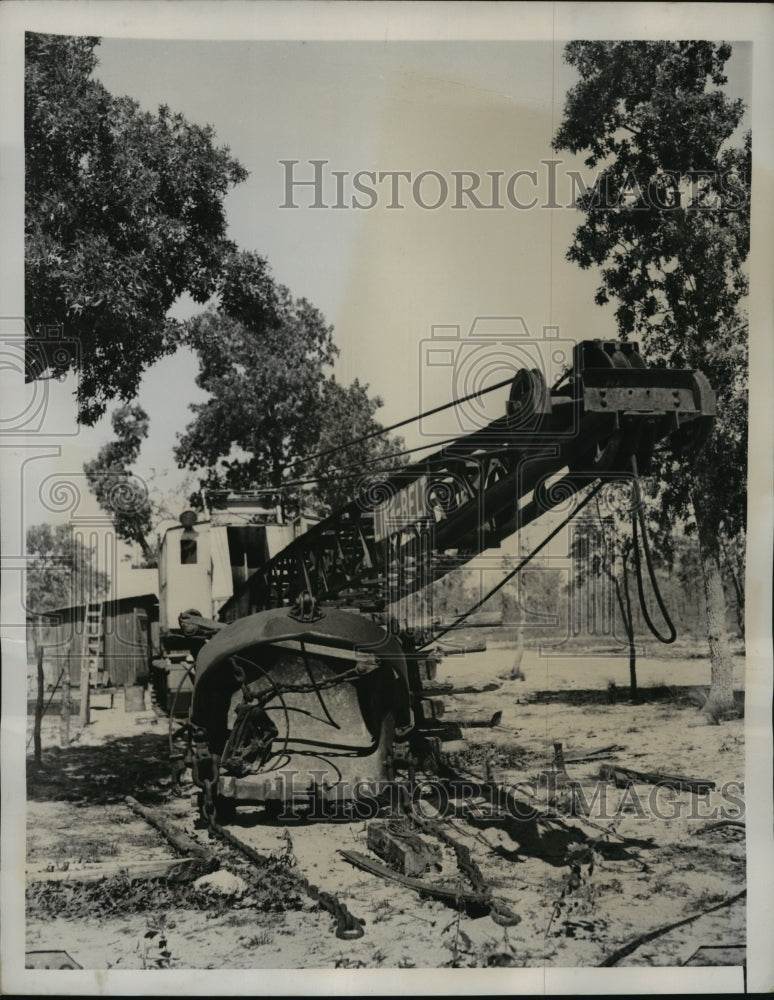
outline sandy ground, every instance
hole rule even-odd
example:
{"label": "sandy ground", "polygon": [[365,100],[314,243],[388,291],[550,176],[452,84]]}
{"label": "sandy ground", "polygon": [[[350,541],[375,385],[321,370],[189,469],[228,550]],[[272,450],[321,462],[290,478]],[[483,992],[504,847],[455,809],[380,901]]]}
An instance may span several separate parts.
{"label": "sandy ground", "polygon": [[[568,763],[567,769],[592,803],[592,822],[569,818],[561,829],[581,830],[582,846],[574,849],[564,834],[555,857],[531,856],[520,849],[517,827],[452,820],[448,828],[470,851],[496,894],[522,917],[517,927],[501,928],[488,915],[475,918],[351,866],[339,852],[344,848],[368,854],[366,822],[269,824],[258,809],[241,808],[232,829],[241,839],[344,900],[351,912],[365,921],[363,938],[350,942],[335,937],[331,916],[305,897],[285,899],[253,870],[207,837],[188,796],[171,796],[166,758],[166,723],[148,711],[126,712],[119,696],[112,710],[94,710],[92,723],[68,748],[58,748],[59,720],[44,720],[44,768],[28,770],[27,847],[28,871],[173,856],[168,843],[123,803],[127,793],[148,804],[163,804],[192,835],[218,852],[223,866],[243,878],[245,892],[222,896],[180,886],[176,890],[104,886],[87,894],[77,887],[28,898],[27,949],[64,948],[83,968],[437,968],[447,966],[595,966],[640,934],[701,912],[741,891],[745,885],[744,831],[729,826],[707,829],[714,819],[739,817],[744,775],[743,719],[712,726],[683,696],[686,688],[709,683],[709,663],[700,658],[643,659],[638,668],[641,689],[661,688],[660,698],[636,706],[617,697],[629,678],[625,661],[596,656],[544,656],[527,649],[522,666],[525,680],[509,680],[513,650],[491,644],[488,652],[444,659],[438,680],[497,689],[445,698],[447,718],[489,718],[496,710],[504,713],[496,728],[464,728],[464,740],[446,744],[454,762],[480,775],[485,771],[507,784],[534,782],[523,795],[541,809],[549,807],[547,787],[536,779],[552,760],[554,740],[562,742],[566,760],[612,745],[622,748],[602,760]],[[745,905],[742,899],[636,948],[620,965],[681,966],[702,946],[745,944]],[[717,790],[706,796],[638,784],[628,791],[599,780],[600,764],[614,761],[637,770],[683,774],[715,781]],[[467,886],[446,846],[438,879]],[[561,820],[569,806],[569,793],[559,788],[553,805]],[[734,686],[743,688],[741,657]],[[110,891],[117,897],[113,908],[104,901]]]}

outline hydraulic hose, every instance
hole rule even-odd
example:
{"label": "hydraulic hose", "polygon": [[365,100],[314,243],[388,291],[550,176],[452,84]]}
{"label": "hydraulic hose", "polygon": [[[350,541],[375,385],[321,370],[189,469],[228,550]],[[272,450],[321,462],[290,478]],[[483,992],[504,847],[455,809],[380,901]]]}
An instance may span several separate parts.
{"label": "hydraulic hose", "polygon": [[[655,575],[645,520],[636,457],[632,455],[633,478],[632,483],[632,494],[634,501],[632,516],[633,548],[635,561],[635,573],[639,599],[644,621],[654,637],[661,643],[670,644],[676,640],[677,633],[664,602]],[[660,611],[668,630],[666,635],[659,632],[648,611],[644,590],[639,541],[640,531],[642,538],[642,546],[651,587]]]}

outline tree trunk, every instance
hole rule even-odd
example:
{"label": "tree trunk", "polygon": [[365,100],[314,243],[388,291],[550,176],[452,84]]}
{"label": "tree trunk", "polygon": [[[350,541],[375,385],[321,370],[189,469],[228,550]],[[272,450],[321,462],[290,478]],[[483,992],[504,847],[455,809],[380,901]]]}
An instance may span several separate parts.
{"label": "tree trunk", "polygon": [[145,536],[142,532],[136,532],[135,538],[141,548],[146,563],[152,560],[153,556],[153,552]]}
{"label": "tree trunk", "polygon": [[517,632],[517,642],[515,652],[514,661],[511,669],[510,678],[524,680],[524,674],[521,666],[525,650],[524,633],[523,627],[518,627]]}
{"label": "tree trunk", "polygon": [[623,575],[625,602],[622,597],[620,585],[617,577],[614,581],[618,604],[628,641],[630,686],[630,691],[633,702],[638,700],[638,693],[636,667],[636,650],[634,642],[634,625],[628,581],[628,571],[627,566],[628,552],[625,552],[623,558]]}
{"label": "tree trunk", "polygon": [[272,454],[272,484],[278,491],[278,499],[277,504],[280,523],[285,525],[287,517],[287,505],[285,492],[282,489],[282,473],[283,465],[282,458]]}
{"label": "tree trunk", "polygon": [[721,574],[718,532],[707,516],[698,495],[694,492],[693,503],[698,533],[699,549],[702,572],[706,611],[707,636],[711,662],[711,684],[709,694],[703,710],[716,722],[736,715],[732,684],[733,664],[726,627],[726,603]]}
{"label": "tree trunk", "polygon": [[733,555],[729,552],[727,546],[720,540],[721,548],[734,590],[736,599],[736,605],[735,609],[739,635],[743,640],[745,637],[745,598],[744,587],[739,575],[736,570],[733,560]]}

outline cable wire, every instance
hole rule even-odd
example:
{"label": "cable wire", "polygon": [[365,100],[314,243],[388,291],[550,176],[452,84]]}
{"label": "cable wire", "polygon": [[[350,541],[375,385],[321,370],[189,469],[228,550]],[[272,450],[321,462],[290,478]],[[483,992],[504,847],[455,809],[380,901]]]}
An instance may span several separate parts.
{"label": "cable wire", "polygon": [[436,414],[463,403],[509,385],[514,381],[512,376],[489,387],[479,390],[457,399],[391,425],[365,434],[343,445],[336,446],[311,455],[302,457],[296,461],[303,463],[332,454],[351,447],[356,444],[393,431],[409,424]]}
{"label": "cable wire", "polygon": [[434,635],[432,639],[416,647],[420,650],[437,641],[440,637],[457,628],[523,569],[580,511],[600,490],[604,481],[600,479],[572,512],[554,529],[512,570],[493,588],[480,600],[450,625]]}
{"label": "cable wire", "polygon": [[[677,633],[664,602],[656,579],[644,515],[636,458],[633,454],[632,459],[633,476],[632,485],[633,498],[635,502],[632,517],[633,546],[638,594],[644,620],[653,636],[662,644],[672,644],[676,639]],[[651,586],[660,611],[668,630],[666,635],[659,632],[648,611],[645,598],[639,544],[638,522],[642,537],[642,545]]]}
{"label": "cable wire", "polygon": [[[451,437],[440,441],[409,448],[364,460],[347,466],[331,469],[318,476],[310,476],[306,478],[286,481],[279,486],[254,488],[246,492],[262,495],[277,493],[287,489],[318,482],[323,478],[346,475],[352,470],[361,470],[364,466],[377,464],[384,461],[432,448],[441,448],[458,441],[460,437]],[[404,470],[408,466],[396,465],[384,469],[374,470],[378,472],[392,473]],[[355,442],[350,442],[341,448],[350,448]]]}
{"label": "cable wire", "polygon": [[[280,493],[286,490],[313,484],[334,476],[345,480],[362,478],[362,471],[365,466],[374,465],[387,460],[425,450],[432,447],[442,449],[459,441],[459,437],[453,437],[442,441],[410,448],[365,460],[354,464],[329,470],[323,474],[295,480],[287,480],[278,486],[254,488],[246,491],[233,491],[238,494],[242,492],[262,496]],[[374,470],[374,474],[379,473],[391,475],[409,470],[424,460],[420,459],[411,465],[396,465]],[[506,444],[495,448],[488,448],[483,452],[477,452],[478,455],[485,454],[489,456],[511,450]],[[447,457],[456,457],[453,453],[449,452]],[[249,517],[243,514],[244,520],[249,521]],[[475,457],[476,453],[471,453]]]}

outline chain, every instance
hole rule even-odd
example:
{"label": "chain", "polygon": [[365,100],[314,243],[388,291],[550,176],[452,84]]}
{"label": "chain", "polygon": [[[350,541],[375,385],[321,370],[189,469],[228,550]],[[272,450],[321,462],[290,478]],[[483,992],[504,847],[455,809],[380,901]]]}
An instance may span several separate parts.
{"label": "chain", "polygon": [[[335,932],[337,937],[346,940],[354,940],[364,936],[363,920],[354,916],[336,895],[321,890],[304,876],[289,871],[288,875],[310,899],[317,903],[334,917],[336,924]],[[242,854],[258,868],[265,868],[270,862],[270,858],[239,839],[217,822],[216,815],[217,762],[213,766],[214,778],[206,777],[200,779],[202,794],[201,814],[213,836],[225,842]],[[198,767],[194,775],[199,778]]]}
{"label": "chain", "polygon": [[459,869],[467,876],[475,891],[485,899],[490,908],[490,915],[494,922],[503,927],[514,926],[520,922],[520,916],[510,909],[504,901],[493,897],[491,888],[484,877],[480,868],[471,855],[470,849],[448,833],[441,822],[424,817],[412,801],[407,788],[402,785],[400,791],[403,806],[414,823],[427,833],[441,840],[454,850]]}

